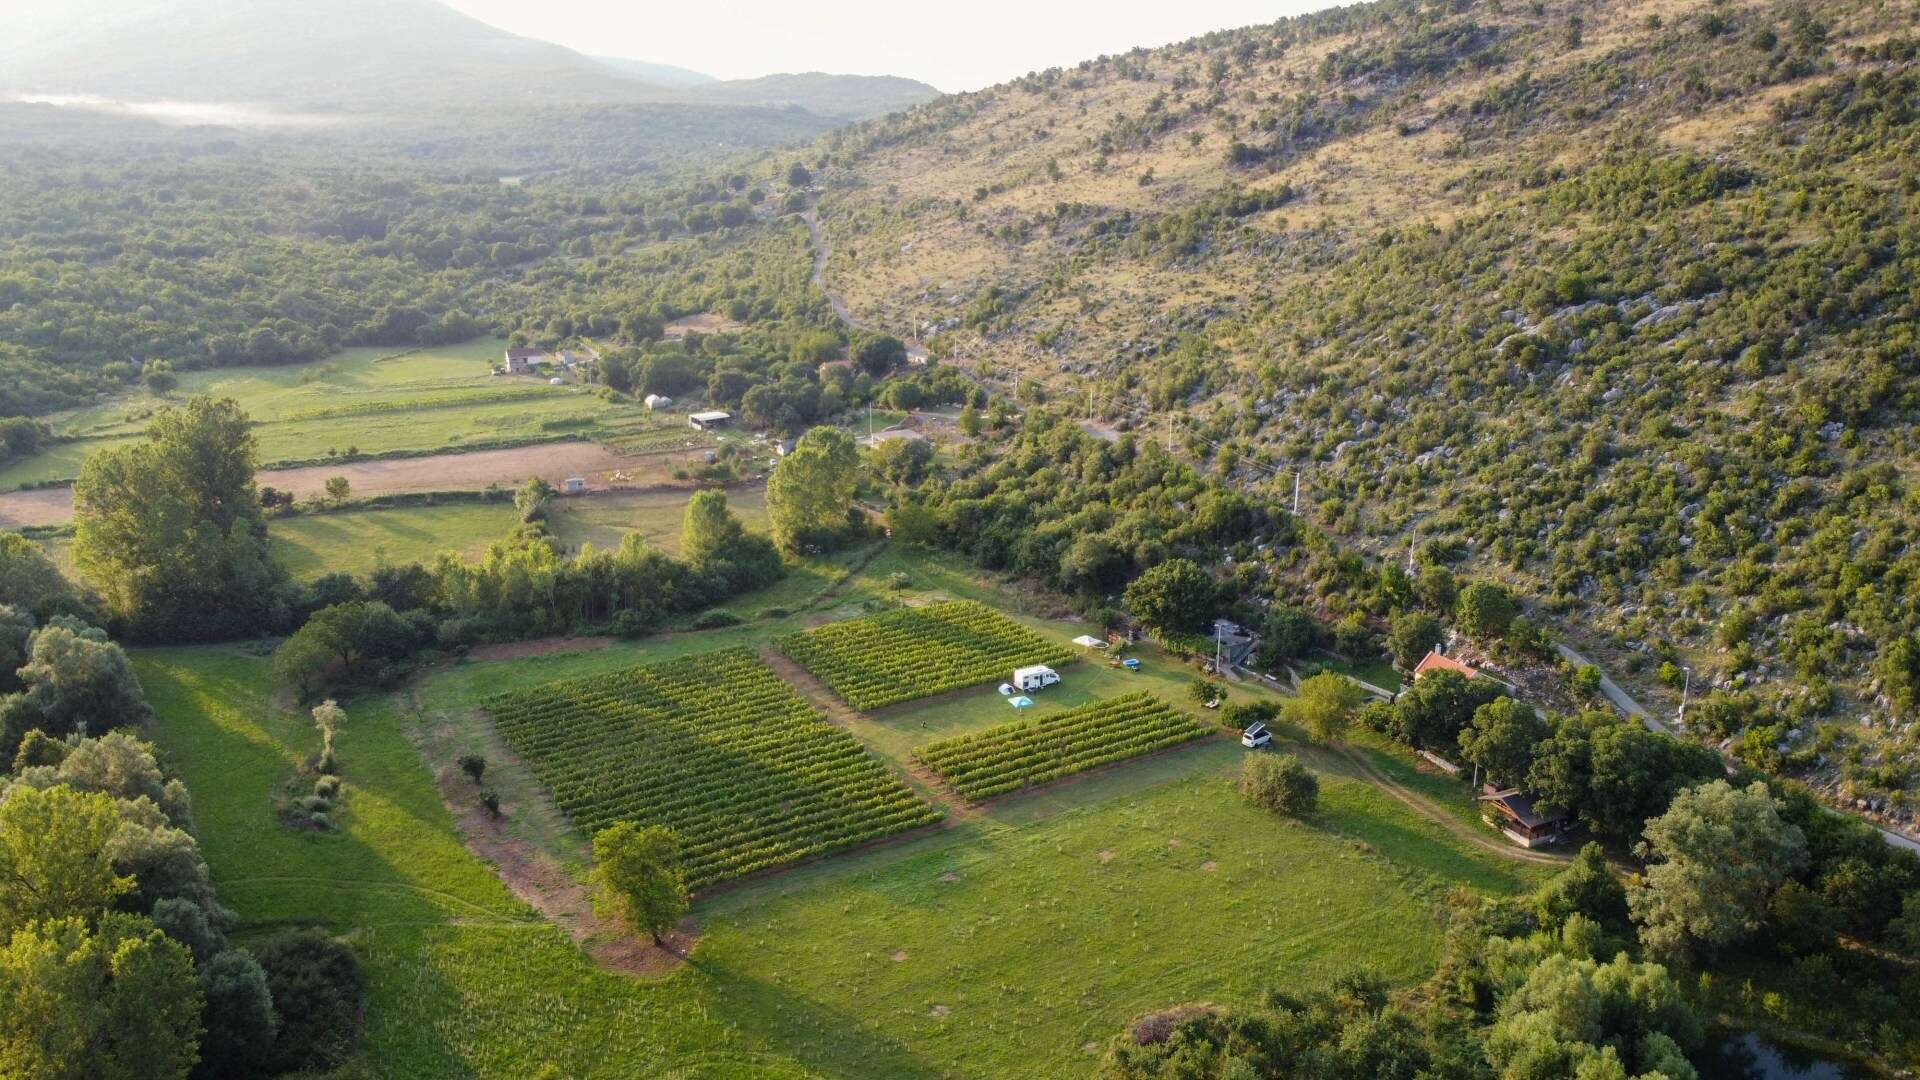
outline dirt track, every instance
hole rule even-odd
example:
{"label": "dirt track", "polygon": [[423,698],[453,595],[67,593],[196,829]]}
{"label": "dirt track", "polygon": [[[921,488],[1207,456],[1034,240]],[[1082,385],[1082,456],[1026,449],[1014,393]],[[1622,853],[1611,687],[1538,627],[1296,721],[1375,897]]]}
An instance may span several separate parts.
{"label": "dirt track", "polygon": [[[613,471],[659,465],[659,455],[625,455],[594,442],[576,441],[504,449],[260,471],[257,482],[304,498],[322,493],[328,477],[345,476],[356,496],[425,491],[480,490],[494,484],[513,486],[536,474],[556,483],[574,475],[604,482]],[[0,528],[55,525],[70,521],[73,515],[71,486],[0,493]]]}

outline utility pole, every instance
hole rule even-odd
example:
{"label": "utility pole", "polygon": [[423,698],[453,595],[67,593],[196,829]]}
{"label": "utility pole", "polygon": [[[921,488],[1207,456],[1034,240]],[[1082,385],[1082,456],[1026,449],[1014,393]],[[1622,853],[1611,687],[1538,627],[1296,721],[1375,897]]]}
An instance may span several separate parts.
{"label": "utility pole", "polygon": [[1301,471],[1297,466],[1295,471],[1291,514],[1296,517],[1299,515],[1299,501],[1301,481]]}
{"label": "utility pole", "polygon": [[1213,669],[1216,675],[1221,674],[1221,626],[1217,619],[1214,625],[1214,633],[1216,648],[1214,660]]}
{"label": "utility pole", "polygon": [[1685,725],[1685,713],[1688,702],[1688,697],[1690,692],[1691,674],[1690,667],[1683,666],[1684,677],[1683,692],[1676,719],[1676,725],[1684,729]]}
{"label": "utility pole", "polygon": [[1414,570],[1415,554],[1415,550],[1417,546],[1417,526],[1410,536],[1406,562],[1406,571],[1410,576]]}
{"label": "utility pole", "polygon": [[1174,453],[1173,416],[1169,413],[1167,419],[1167,438],[1166,449],[1169,454]]}

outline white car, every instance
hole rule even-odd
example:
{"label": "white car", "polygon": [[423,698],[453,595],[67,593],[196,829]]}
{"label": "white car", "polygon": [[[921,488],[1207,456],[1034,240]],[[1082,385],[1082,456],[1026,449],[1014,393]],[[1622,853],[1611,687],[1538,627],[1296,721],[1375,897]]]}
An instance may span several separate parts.
{"label": "white car", "polygon": [[1272,740],[1272,734],[1263,722],[1256,722],[1243,731],[1241,739],[1243,747],[1254,749],[1265,748]]}

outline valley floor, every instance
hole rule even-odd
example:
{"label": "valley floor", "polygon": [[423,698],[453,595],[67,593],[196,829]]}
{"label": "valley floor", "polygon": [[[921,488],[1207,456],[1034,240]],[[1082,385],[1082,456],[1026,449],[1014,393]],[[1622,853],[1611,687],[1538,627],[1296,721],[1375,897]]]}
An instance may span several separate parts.
{"label": "valley floor", "polygon": [[[419,747],[423,731],[452,731],[445,754],[489,732],[473,703],[498,689],[736,644],[762,649],[773,637],[887,596],[982,598],[1051,635],[1080,632],[952,562],[891,550],[804,569],[768,593],[732,605],[751,621],[737,628],[440,668],[400,692],[350,701],[339,749],[347,795],[337,834],[291,833],[277,823],[273,798],[318,743],[310,723],[270,691],[266,658],[232,646],[141,651],[135,661],[159,716],[154,736],[194,792],[203,844],[225,900],[249,931],[316,922],[352,941],[365,963],[371,989],[361,1070],[372,1077],[526,1077],[550,1062],[568,1077],[821,1075],[895,1077],[1085,1075],[1108,1037],[1137,1012],[1193,999],[1244,1000],[1267,986],[1309,987],[1365,963],[1404,983],[1425,976],[1439,952],[1441,899],[1453,887],[1512,893],[1552,869],[1473,842],[1471,806],[1456,785],[1426,776],[1380,747],[1315,755],[1324,782],[1323,811],[1309,823],[1282,822],[1249,808],[1231,788],[1242,750],[1223,737],[955,814],[944,827],[721,889],[695,903],[701,935],[688,965],[656,981],[609,973],[511,893],[465,846]],[[869,748],[904,774],[912,745],[1007,719],[990,686],[845,720]],[[583,842],[532,792],[516,792],[512,762],[498,762],[512,835],[578,871]],[[1145,687],[1176,701],[1185,672],[1152,652],[1139,676],[1084,661],[1067,669],[1067,690],[1043,709]],[[1426,812],[1380,785],[1372,771],[1432,797]]]}

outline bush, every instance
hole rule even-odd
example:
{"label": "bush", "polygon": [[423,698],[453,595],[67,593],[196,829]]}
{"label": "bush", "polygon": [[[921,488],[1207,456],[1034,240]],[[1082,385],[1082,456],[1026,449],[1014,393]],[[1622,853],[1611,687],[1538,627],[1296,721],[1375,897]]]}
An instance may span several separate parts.
{"label": "bush", "polygon": [[201,1061],[192,1075],[197,1078],[252,1078],[263,1074],[273,1053],[279,1026],[266,973],[256,959],[244,950],[232,949],[219,954],[201,968],[197,977],[204,1002],[203,1021],[205,1032],[200,1044]]}
{"label": "bush", "polygon": [[341,1065],[352,1053],[358,1041],[363,992],[361,973],[351,949],[316,929],[286,933],[268,941],[257,950],[256,959],[264,971],[280,1025],[271,1056],[274,1071],[323,1070]]}
{"label": "bush", "polygon": [[660,617],[659,609],[651,606],[629,608],[616,613],[611,622],[611,628],[616,636],[628,639],[640,638],[651,634],[657,629]]}
{"label": "bush", "polygon": [[1319,789],[1317,778],[1292,755],[1250,754],[1244,760],[1238,788],[1254,805],[1273,812],[1294,817],[1302,817],[1316,812]]}
{"label": "bush", "polygon": [[738,615],[726,610],[717,609],[702,614],[691,623],[691,628],[695,630],[706,630],[730,627],[740,624],[742,620]]}

